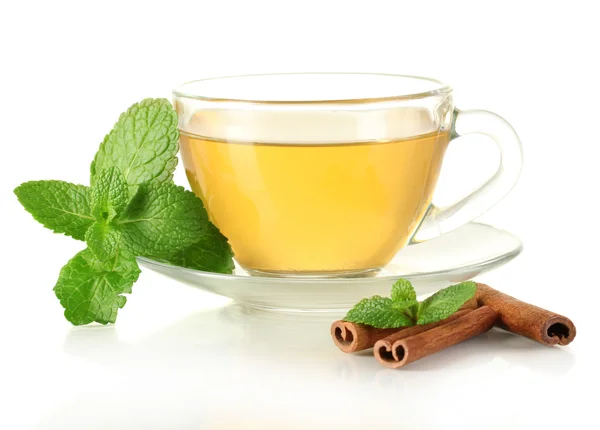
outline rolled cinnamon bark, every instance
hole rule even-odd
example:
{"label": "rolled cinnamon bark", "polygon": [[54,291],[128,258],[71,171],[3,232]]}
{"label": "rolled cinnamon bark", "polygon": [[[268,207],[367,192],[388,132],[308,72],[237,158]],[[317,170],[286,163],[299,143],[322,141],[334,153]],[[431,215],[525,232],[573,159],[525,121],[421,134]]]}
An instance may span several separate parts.
{"label": "rolled cinnamon bark", "polygon": [[390,368],[397,368],[402,367],[421,358],[428,356],[480,334],[492,328],[497,318],[497,314],[490,307],[484,306],[472,311],[468,311],[454,320],[417,334],[396,341],[392,344],[390,353],[386,344],[380,348],[375,344],[375,358],[383,365]]}
{"label": "rolled cinnamon bark", "polygon": [[469,308],[464,310],[460,310],[443,320],[425,325],[417,325],[400,330],[378,341],[374,345],[374,356],[380,361],[398,361],[399,359],[396,351],[394,348],[394,344],[400,340],[423,332],[450,322],[472,311]]}
{"label": "rolled cinnamon bark", "polygon": [[567,345],[572,342],[576,335],[576,328],[571,320],[563,316],[524,302],[494,289],[484,284],[478,283],[475,297],[480,306],[488,306],[498,314],[497,326],[506,330],[529,338],[548,346],[558,345]]}
{"label": "rolled cinnamon bark", "polygon": [[479,306],[475,296],[474,297],[470,299],[461,306],[459,310],[474,310],[478,308]]}
{"label": "rolled cinnamon bark", "polygon": [[331,327],[331,334],[334,342],[342,352],[350,353],[359,351],[370,348],[380,339],[387,337],[391,334],[401,330],[397,328],[385,329],[377,329],[370,326],[340,320],[334,322]]}
{"label": "rolled cinnamon bark", "polygon": [[[407,330],[413,330],[412,334],[418,333],[443,323],[443,321],[422,326],[416,326],[404,328],[378,329],[367,325],[338,320],[334,322],[331,327],[330,331],[334,342],[339,349],[346,353],[350,353],[372,348],[376,342],[389,336],[395,333],[403,332]],[[468,301],[460,308],[459,312],[465,310],[472,310],[477,308],[477,302],[474,297]],[[422,327],[428,327],[423,330]]]}

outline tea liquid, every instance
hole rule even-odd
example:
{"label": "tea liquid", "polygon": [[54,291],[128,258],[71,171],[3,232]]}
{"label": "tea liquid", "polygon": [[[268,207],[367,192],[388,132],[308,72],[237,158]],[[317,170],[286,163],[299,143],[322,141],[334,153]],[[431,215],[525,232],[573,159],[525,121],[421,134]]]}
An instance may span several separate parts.
{"label": "tea liquid", "polygon": [[181,151],[187,175],[194,192],[204,201],[211,219],[229,239],[239,264],[259,270],[285,272],[353,271],[366,267],[380,267],[386,264],[412,237],[430,203],[441,167],[442,159],[450,137],[447,130],[400,140],[334,144],[254,143],[216,140],[181,133]]}

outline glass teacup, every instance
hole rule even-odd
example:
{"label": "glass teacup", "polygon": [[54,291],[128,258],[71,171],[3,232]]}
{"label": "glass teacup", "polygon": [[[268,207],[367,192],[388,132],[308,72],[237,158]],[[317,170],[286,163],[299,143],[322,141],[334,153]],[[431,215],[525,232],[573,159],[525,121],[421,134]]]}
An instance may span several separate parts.
{"label": "glass teacup", "polygon": [[[338,73],[307,73],[236,76],[195,81],[183,85],[174,91],[181,138],[181,152],[187,176],[193,190],[203,201],[211,219],[229,240],[239,264],[251,272],[287,276],[347,276],[373,271],[385,266],[401,248],[413,241],[422,241],[450,231],[479,216],[509,192],[518,179],[521,166],[521,144],[512,127],[497,115],[484,111],[459,111],[453,105],[451,88],[434,79],[397,75]],[[437,208],[431,202],[447,146],[452,139],[467,133],[482,133],[494,139],[502,154],[500,168],[489,181],[464,199],[446,208]]]}

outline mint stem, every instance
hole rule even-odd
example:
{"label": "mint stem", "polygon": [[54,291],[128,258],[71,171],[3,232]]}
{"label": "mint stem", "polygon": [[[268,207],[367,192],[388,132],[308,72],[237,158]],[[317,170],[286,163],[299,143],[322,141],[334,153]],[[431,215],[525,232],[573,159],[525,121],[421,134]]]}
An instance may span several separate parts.
{"label": "mint stem", "polygon": [[416,319],[415,317],[410,310],[410,308],[405,308],[407,309],[403,310],[403,314],[409,318],[412,321],[413,325],[416,325]]}

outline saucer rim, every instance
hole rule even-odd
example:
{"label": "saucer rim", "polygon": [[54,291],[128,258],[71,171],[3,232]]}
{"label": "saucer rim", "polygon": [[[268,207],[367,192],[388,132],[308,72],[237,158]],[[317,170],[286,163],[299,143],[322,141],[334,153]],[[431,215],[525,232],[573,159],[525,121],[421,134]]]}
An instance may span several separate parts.
{"label": "saucer rim", "polygon": [[[373,280],[396,280],[401,277],[407,279],[425,279],[438,276],[451,274],[455,271],[465,271],[476,270],[480,273],[485,272],[488,267],[493,267],[497,266],[499,262],[507,262],[517,257],[522,252],[524,247],[520,238],[506,230],[495,227],[489,224],[478,222],[471,222],[464,225],[473,224],[478,225],[493,229],[511,236],[518,241],[518,246],[509,252],[502,253],[467,265],[454,268],[423,272],[415,272],[404,275],[394,275],[375,277],[371,278],[351,277],[341,277],[337,278],[329,277],[280,277],[227,274],[211,272],[177,266],[155,260],[145,257],[135,257],[143,265],[147,265],[169,270],[177,270],[195,276],[203,278],[211,278],[216,280],[229,281],[241,280],[252,283],[309,283],[313,284],[358,283],[363,283]],[[419,243],[407,245],[414,246]]]}

